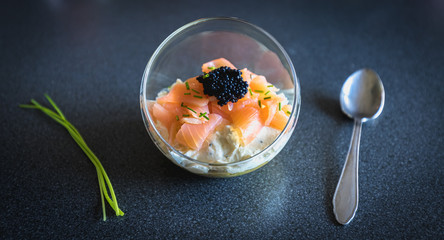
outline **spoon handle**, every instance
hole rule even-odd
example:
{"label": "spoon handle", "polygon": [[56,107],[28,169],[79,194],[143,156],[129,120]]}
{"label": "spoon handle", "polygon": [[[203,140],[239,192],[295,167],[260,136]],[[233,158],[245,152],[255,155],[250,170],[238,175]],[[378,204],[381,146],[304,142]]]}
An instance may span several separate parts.
{"label": "spoon handle", "polygon": [[358,172],[359,150],[362,123],[360,119],[356,120],[355,119],[353,133],[346,161],[344,166],[337,186],[335,192],[333,199],[333,209],[336,219],[339,223],[344,225],[349,223],[353,218],[358,207]]}

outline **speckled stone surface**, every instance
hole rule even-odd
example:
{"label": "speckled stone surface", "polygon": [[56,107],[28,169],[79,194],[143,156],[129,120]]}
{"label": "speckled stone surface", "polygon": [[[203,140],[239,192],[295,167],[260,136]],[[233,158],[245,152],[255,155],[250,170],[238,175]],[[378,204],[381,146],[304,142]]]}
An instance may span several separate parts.
{"label": "speckled stone surface", "polygon": [[[289,239],[343,239],[444,238],[444,129],[442,123],[444,115],[444,3],[438,0],[416,1],[341,1],[240,1],[192,3],[181,1],[94,1],[74,3],[55,1],[2,2],[0,27],[0,115],[1,119],[0,170],[1,204],[0,239]],[[161,41],[177,28],[195,19],[210,16],[236,16],[258,25],[273,35],[287,51],[295,66],[302,88],[302,107],[297,127],[287,146],[271,163],[253,173],[230,179],[210,179],[197,176],[180,169],[167,160],[153,144],[145,130],[139,108],[139,86],[146,63]],[[360,156],[360,203],[355,219],[347,226],[339,226],[333,217],[331,200],[347,152],[353,124],[341,113],[338,100],[341,85],[348,75],[362,67],[371,67],[381,75],[386,91],[385,108],[380,118],[363,126]],[[113,183],[124,217],[113,217],[111,208],[107,207],[108,221],[102,221],[100,196],[94,167],[63,128],[39,112],[17,108],[19,103],[27,103],[31,97],[44,103],[43,93],[49,93],[79,130],[102,162]]]}

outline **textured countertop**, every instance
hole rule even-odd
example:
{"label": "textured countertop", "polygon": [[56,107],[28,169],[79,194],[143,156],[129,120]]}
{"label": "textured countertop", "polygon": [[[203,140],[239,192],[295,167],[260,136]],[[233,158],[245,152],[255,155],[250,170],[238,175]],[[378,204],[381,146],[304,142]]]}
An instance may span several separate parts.
{"label": "textured countertop", "polygon": [[[0,196],[1,200],[0,239],[121,239],[136,238],[219,239],[356,238],[360,239],[425,238],[433,239],[444,238],[444,128],[441,121],[444,116],[444,5],[442,1],[284,1],[242,1],[191,3],[183,1],[95,1],[72,3],[56,1],[3,2],[1,10],[0,70],[1,92]],[[139,86],[146,63],[159,44],[177,28],[198,18],[211,16],[236,16],[259,26],[275,36],[291,57],[301,84],[302,104],[298,124],[287,146],[272,162],[253,173],[231,179],[213,179],[196,176],[179,168],[166,159],[150,140],[143,124],[139,108]],[[344,162],[352,132],[353,122],[341,113],[338,100],[340,88],[349,74],[362,67],[371,67],[381,75],[386,92],[386,104],[381,117],[363,125],[360,155],[360,202],[355,219],[347,226],[337,225],[332,212],[332,196]],[[86,141],[102,162],[113,184],[124,217],[113,216],[111,208],[107,207],[108,220],[103,223],[99,190],[94,167],[64,129],[41,112],[17,108],[19,103],[27,103],[32,98],[44,103],[43,93],[48,93],[82,134]]]}

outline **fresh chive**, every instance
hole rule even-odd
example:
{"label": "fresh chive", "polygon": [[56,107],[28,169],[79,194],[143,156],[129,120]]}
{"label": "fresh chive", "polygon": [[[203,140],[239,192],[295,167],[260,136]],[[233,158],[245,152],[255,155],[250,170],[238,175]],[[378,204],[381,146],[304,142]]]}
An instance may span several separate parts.
{"label": "fresh chive", "polygon": [[[105,201],[106,200],[116,213],[116,216],[123,216],[124,214],[118,206],[117,200],[111,183],[102,165],[97,157],[88,146],[78,131],[65,117],[61,111],[50,97],[46,93],[45,96],[55,110],[55,112],[52,110],[41,105],[33,99],[31,101],[34,105],[19,105],[19,107],[24,108],[28,108],[37,109],[41,111],[66,128],[69,133],[73,139],[88,157],[95,167],[97,173],[101,198],[102,206],[103,220],[106,221]],[[108,189],[111,196],[111,198],[108,193]]]}
{"label": "fresh chive", "polygon": [[213,66],[209,66],[208,69],[210,70],[214,70],[216,68]]}
{"label": "fresh chive", "polygon": [[258,100],[258,104],[261,109],[262,107],[261,100]]}
{"label": "fresh chive", "polygon": [[190,108],[191,107],[185,106],[186,108],[193,112],[197,114],[197,112]]}
{"label": "fresh chive", "polygon": [[194,95],[193,96],[193,97],[202,99],[202,96]]}
{"label": "fresh chive", "polygon": [[286,111],[286,113],[290,115],[292,113],[290,111]]}
{"label": "fresh chive", "polygon": [[207,119],[208,120],[210,119],[208,118],[210,117],[206,116],[207,112],[203,112],[205,113],[201,113],[200,112],[199,117],[203,117]]}
{"label": "fresh chive", "polygon": [[181,104],[181,107],[187,108],[189,110],[197,114],[197,112],[196,112],[191,108],[183,104],[183,101]]}
{"label": "fresh chive", "polygon": [[191,89],[192,91],[198,94],[200,94],[200,92],[194,89]]}
{"label": "fresh chive", "polygon": [[[32,99],[31,102],[35,105],[31,106],[42,111],[46,114],[65,127],[76,142],[85,153],[90,159],[96,168],[99,181],[99,186],[101,195],[103,214],[103,220],[106,221],[106,214],[104,202],[104,196],[113,209],[116,211],[116,215],[123,215],[123,212],[118,208],[117,201],[113,202],[116,198],[111,184],[107,175],[102,166],[97,158],[88,147],[84,141],[80,134],[74,126],[66,120],[61,112],[53,102],[50,97],[45,94],[47,98],[59,114],[58,115],[49,109],[42,106],[36,101]],[[105,180],[110,191],[113,201],[109,196],[106,187]],[[28,107],[32,105],[21,105],[21,107]],[[100,171],[103,170],[103,173]]]}
{"label": "fresh chive", "polygon": [[190,117],[190,115],[188,114],[184,114],[181,116],[186,117]]}
{"label": "fresh chive", "polygon": [[264,100],[271,99],[271,96],[267,97],[265,97]]}
{"label": "fresh chive", "polygon": [[250,95],[253,96],[253,93],[250,87],[249,89]]}
{"label": "fresh chive", "polygon": [[281,106],[281,102],[279,102],[279,111],[283,110],[282,109]]}
{"label": "fresh chive", "polygon": [[270,91],[268,91],[264,94],[266,95],[270,93]]}
{"label": "fresh chive", "polygon": [[188,82],[185,82],[186,88],[187,90],[191,90],[190,89]]}
{"label": "fresh chive", "polygon": [[254,92],[259,93],[263,93],[265,91],[259,90],[254,90]]}
{"label": "fresh chive", "polygon": [[270,85],[272,84],[268,85],[267,87],[272,88],[270,87],[274,87],[274,85]]}
{"label": "fresh chive", "polygon": [[191,93],[184,93],[184,95],[191,95]]}
{"label": "fresh chive", "polygon": [[179,118],[176,114],[176,120],[179,121]]}
{"label": "fresh chive", "polygon": [[209,76],[209,74],[205,74],[203,77],[203,79],[210,77]]}

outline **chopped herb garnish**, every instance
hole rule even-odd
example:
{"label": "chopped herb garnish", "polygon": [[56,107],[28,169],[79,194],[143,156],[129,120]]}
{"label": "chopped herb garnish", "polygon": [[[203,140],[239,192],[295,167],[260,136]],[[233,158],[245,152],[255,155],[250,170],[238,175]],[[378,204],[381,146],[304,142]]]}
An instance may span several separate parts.
{"label": "chopped herb garnish", "polygon": [[187,90],[191,90],[190,89],[188,82],[185,82],[186,88]]}
{"label": "chopped herb garnish", "polygon": [[185,106],[186,108],[193,112],[197,114],[197,112],[190,108],[191,107]]}
{"label": "chopped herb garnish", "polygon": [[279,102],[279,111],[283,110],[282,109],[281,106],[281,102]]}
{"label": "chopped herb garnish", "polygon": [[200,94],[200,92],[194,89],[190,89],[194,92]]}
{"label": "chopped herb garnish", "polygon": [[253,93],[250,87],[249,89],[250,95],[253,96]]}
{"label": "chopped herb garnish", "polygon": [[254,92],[261,93],[265,92],[264,91],[260,90],[254,90]]}
{"label": "chopped herb garnish", "polygon": [[205,115],[208,113],[206,112],[202,113],[200,113],[199,117],[203,117],[207,119],[208,121],[209,119],[209,117]]}
{"label": "chopped herb garnish", "polygon": [[290,115],[292,113],[290,111],[286,111],[286,113]]}
{"label": "chopped herb garnish", "polygon": [[202,99],[202,96],[194,95],[193,96],[193,97]]}
{"label": "chopped herb garnish", "polygon": [[184,114],[181,116],[186,117],[190,117],[190,115],[188,114]]}
{"label": "chopped herb garnish", "polygon": [[264,94],[266,95],[270,93],[270,91],[268,91]]}
{"label": "chopped herb garnish", "polygon": [[181,104],[181,107],[187,108],[189,110],[197,114],[198,113],[191,108],[183,104],[183,101]]}
{"label": "chopped herb garnish", "polygon": [[184,95],[191,95],[191,93],[184,93]]}
{"label": "chopped herb garnish", "polygon": [[210,77],[209,76],[209,74],[205,74],[203,77],[203,79]]}
{"label": "chopped herb garnish", "polygon": [[213,66],[209,66],[208,69],[210,70],[214,70],[216,68]]}
{"label": "chopped herb garnish", "polygon": [[[32,104],[28,105],[18,105],[22,108],[38,109],[66,128],[74,140],[87,156],[94,165],[95,166],[98,178],[100,193],[102,205],[103,216],[103,220],[106,221],[105,200],[106,200],[116,213],[116,216],[123,216],[124,214],[118,206],[117,200],[113,188],[106,172],[101,163],[97,157],[88,146],[76,128],[66,119],[64,115],[61,111],[49,96],[46,93],[45,96],[52,106],[55,111],[52,110],[41,105],[33,99],[31,100]],[[108,189],[111,196],[111,198],[108,193]]]}
{"label": "chopped herb garnish", "polygon": [[270,87],[274,87],[274,85],[270,85],[272,84],[268,85],[267,87],[272,88]]}
{"label": "chopped herb garnish", "polygon": [[179,117],[177,115],[175,116],[177,121],[179,121]]}
{"label": "chopped herb garnish", "polygon": [[271,96],[267,97],[265,97],[264,100],[271,99]]}
{"label": "chopped herb garnish", "polygon": [[262,107],[261,100],[258,100],[258,104],[261,109]]}

